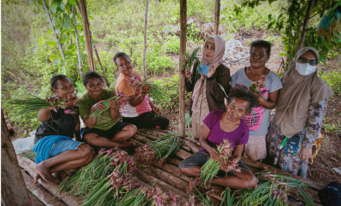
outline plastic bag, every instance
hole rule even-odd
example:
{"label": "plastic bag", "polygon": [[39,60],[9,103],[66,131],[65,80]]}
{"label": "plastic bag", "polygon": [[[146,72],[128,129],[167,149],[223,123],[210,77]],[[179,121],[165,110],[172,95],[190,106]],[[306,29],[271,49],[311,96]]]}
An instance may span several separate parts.
{"label": "plastic bag", "polygon": [[35,131],[31,132],[30,132],[28,137],[24,138],[20,138],[13,141],[12,142],[14,149],[16,154],[20,154],[26,151],[30,150],[34,148],[34,145]]}
{"label": "plastic bag", "polygon": [[337,42],[341,41],[341,1],[338,3],[323,16],[317,28],[317,35],[323,37],[324,37],[329,40],[333,40],[333,39]]}

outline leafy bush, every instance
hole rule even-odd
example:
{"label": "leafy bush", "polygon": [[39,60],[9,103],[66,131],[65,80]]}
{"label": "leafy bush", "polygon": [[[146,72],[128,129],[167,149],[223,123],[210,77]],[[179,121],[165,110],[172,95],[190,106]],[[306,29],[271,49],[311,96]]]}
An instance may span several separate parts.
{"label": "leafy bush", "polygon": [[328,73],[327,74],[325,70],[322,70],[319,74],[319,75],[329,86],[333,91],[335,95],[341,95],[341,73],[338,71],[333,71]]}
{"label": "leafy bush", "polygon": [[169,36],[165,42],[163,46],[164,47],[164,51],[165,53],[174,54],[179,54],[180,46],[180,41],[179,37],[175,36]]}

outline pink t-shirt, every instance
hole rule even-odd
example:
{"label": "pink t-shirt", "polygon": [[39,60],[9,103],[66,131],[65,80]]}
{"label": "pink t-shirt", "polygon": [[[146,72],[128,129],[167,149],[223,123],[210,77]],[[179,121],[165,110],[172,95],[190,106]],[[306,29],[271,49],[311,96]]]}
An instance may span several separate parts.
{"label": "pink t-shirt", "polygon": [[[144,113],[152,111],[152,109],[149,103],[149,99],[147,94],[144,99],[139,105],[135,107],[131,106],[127,101],[127,103],[122,109],[122,116],[125,117],[136,117]],[[116,82],[115,88],[116,92],[117,95],[123,92],[125,96],[129,96],[136,95],[134,89],[129,85],[131,80],[135,80],[135,78],[131,78],[124,74],[120,73],[120,74]],[[134,76],[138,81],[142,81],[142,80],[138,73],[134,71]]]}
{"label": "pink t-shirt", "polygon": [[[216,110],[211,112],[207,115],[207,116],[203,121],[207,126],[210,129],[210,133],[207,140],[208,144],[213,147],[217,147],[224,139],[230,140],[229,141],[234,149],[237,145],[243,145],[247,143],[249,138],[249,129],[248,127],[243,120],[240,120],[240,125],[234,131],[230,132],[226,132],[222,131],[220,125],[220,121],[221,117],[225,111],[223,110]],[[199,152],[200,151],[204,152],[208,153],[207,152],[204,148],[200,148]]]}

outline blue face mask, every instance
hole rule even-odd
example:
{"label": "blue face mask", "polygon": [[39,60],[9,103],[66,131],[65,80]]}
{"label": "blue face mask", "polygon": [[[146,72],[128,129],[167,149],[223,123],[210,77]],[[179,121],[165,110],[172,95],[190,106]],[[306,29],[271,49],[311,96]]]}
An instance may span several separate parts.
{"label": "blue face mask", "polygon": [[207,75],[209,71],[209,67],[210,66],[206,65],[201,64],[199,68],[201,73],[205,75]]}

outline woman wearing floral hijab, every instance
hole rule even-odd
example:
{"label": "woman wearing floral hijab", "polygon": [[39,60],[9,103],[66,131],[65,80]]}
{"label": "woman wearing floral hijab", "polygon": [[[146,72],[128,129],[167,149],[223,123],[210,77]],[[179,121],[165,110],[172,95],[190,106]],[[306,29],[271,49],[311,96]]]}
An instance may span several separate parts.
{"label": "woman wearing floral hijab", "polygon": [[322,124],[322,121],[327,109],[328,98],[334,94],[329,87],[317,74],[317,65],[319,61],[319,56],[317,50],[312,47],[303,47],[297,52],[296,56],[289,65],[289,69],[284,75],[282,79],[283,89],[280,91],[275,115],[270,125],[269,132],[267,136],[267,142],[270,156],[274,159],[274,165],[278,164],[285,171],[289,171],[296,175],[306,178],[308,166],[308,160],[312,155],[312,145],[318,139]]}
{"label": "woman wearing floral hijab", "polygon": [[207,38],[204,44],[203,51],[203,56],[200,64],[200,71],[193,70],[193,74],[186,73],[185,87],[187,92],[192,92],[192,95],[190,103],[190,114],[192,118],[192,126],[193,136],[197,139],[201,138],[200,137],[204,118],[212,111],[217,110],[225,110],[224,100],[225,96],[224,91],[221,89],[220,84],[227,93],[231,77],[229,68],[221,64],[225,51],[225,41],[218,35],[214,35]]}

